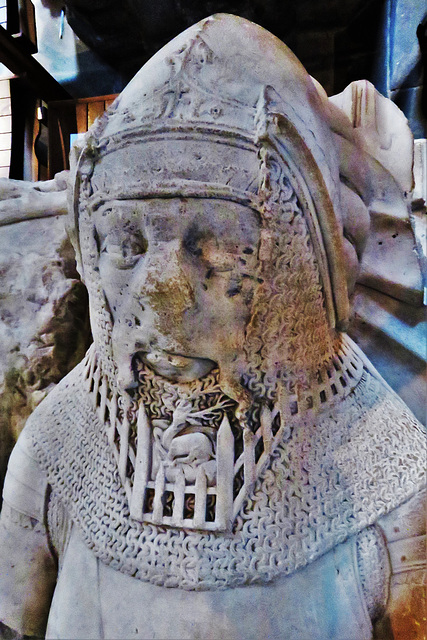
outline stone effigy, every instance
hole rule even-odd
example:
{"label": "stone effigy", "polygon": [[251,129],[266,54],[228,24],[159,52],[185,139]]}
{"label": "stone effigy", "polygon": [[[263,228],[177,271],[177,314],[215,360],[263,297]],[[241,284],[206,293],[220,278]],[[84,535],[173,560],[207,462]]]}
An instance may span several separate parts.
{"label": "stone effigy", "polygon": [[266,31],[238,17],[220,15],[204,20],[179,36],[152,58],[87,135],[75,160],[70,197],[71,229],[79,270],[88,289],[93,343],[82,362],[47,396],[30,418],[12,454],[5,484],[0,536],[0,620],[22,633],[58,638],[268,638],[351,640],[373,638],[373,625],[386,638],[420,622],[423,527],[420,511],[425,480],[425,435],[417,421],[345,333],[349,311],[348,294],[354,284],[369,225],[369,207],[392,192],[404,207],[406,198],[393,176],[354,139],[348,118],[318,88],[288,49]]}

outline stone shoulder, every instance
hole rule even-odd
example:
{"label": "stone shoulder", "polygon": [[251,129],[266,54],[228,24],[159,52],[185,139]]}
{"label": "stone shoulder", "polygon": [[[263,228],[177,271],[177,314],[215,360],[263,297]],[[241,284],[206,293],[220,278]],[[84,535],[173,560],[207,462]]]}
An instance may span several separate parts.
{"label": "stone shoulder", "polygon": [[50,442],[59,454],[62,445],[60,433],[56,442],[52,442],[51,420],[54,412],[65,408],[68,403],[72,389],[79,377],[81,366],[77,365],[49,394],[40,404],[29,417],[25,426],[18,439],[10,456],[3,491],[3,500],[10,508],[26,517],[34,518],[40,523],[44,522],[48,485],[48,480],[46,471],[40,461],[39,443]]}
{"label": "stone shoulder", "polygon": [[24,518],[29,518],[41,523],[44,521],[44,517],[48,483],[46,474],[38,462],[30,431],[26,426],[17,441],[9,459],[3,490],[3,511],[5,511],[5,505]]}
{"label": "stone shoulder", "polygon": [[70,394],[79,384],[83,367],[83,362],[81,362],[69,372],[43,400],[35,409],[28,419],[20,438],[21,438],[23,433],[33,447],[34,438],[43,433],[45,426],[54,409],[65,407],[70,404]]}

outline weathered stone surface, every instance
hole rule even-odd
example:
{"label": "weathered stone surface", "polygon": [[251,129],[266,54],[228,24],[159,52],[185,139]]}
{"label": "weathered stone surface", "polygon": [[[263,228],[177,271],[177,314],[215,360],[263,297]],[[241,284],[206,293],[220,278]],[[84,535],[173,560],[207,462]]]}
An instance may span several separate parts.
{"label": "weathered stone surface", "polygon": [[331,97],[330,100],[347,115],[353,126],[354,135],[360,146],[364,150],[381,163],[384,168],[393,176],[403,192],[410,193],[413,187],[412,161],[413,155],[413,137],[409,128],[407,119],[397,106],[378,92],[372,84],[366,81],[360,80],[352,83],[340,94]]}
{"label": "weathered stone surface", "polygon": [[29,219],[63,215],[67,212],[66,192],[68,171],[63,171],[55,176],[54,180],[37,182],[36,183],[0,178],[0,226],[11,224]]}
{"label": "weathered stone surface", "polygon": [[416,239],[409,218],[405,221],[395,217],[382,214],[372,213],[371,218],[373,230],[368,239],[361,270],[358,280],[360,283],[393,297],[418,307],[422,306],[424,292],[420,258],[417,251]]}
{"label": "weathered stone surface", "polygon": [[[356,191],[369,211],[370,226],[369,233],[364,232],[365,244],[358,252],[360,267],[357,277],[358,282],[404,302],[420,307],[423,302],[424,286],[422,270],[422,254],[414,232],[411,216],[411,195],[414,185],[413,171],[414,145],[413,138],[404,114],[389,100],[383,97],[368,81],[353,82],[340,94],[328,99],[346,115],[351,126],[351,134],[345,132],[345,123],[336,118],[335,128],[354,143],[349,147],[343,147],[344,158],[341,169],[344,179],[353,185],[352,199],[347,206],[347,213],[344,223],[344,232],[358,240],[356,231],[363,229],[364,212],[354,193]],[[363,165],[360,161],[361,152],[369,158],[370,170],[364,173]],[[347,190],[343,190],[344,202],[348,199]]]}

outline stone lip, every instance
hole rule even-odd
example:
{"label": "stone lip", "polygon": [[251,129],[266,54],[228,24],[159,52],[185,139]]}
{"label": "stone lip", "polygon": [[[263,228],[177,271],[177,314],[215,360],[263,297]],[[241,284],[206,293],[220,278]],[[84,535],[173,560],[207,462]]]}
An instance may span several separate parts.
{"label": "stone lip", "polygon": [[161,351],[152,351],[148,352],[138,352],[137,356],[157,374],[173,381],[180,382],[190,382],[206,375],[218,365],[215,362],[206,358],[192,357]]}

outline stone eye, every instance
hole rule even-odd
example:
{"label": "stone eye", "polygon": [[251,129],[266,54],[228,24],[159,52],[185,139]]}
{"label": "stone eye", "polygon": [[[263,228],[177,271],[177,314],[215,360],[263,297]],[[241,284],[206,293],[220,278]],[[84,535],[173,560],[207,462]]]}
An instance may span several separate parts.
{"label": "stone eye", "polygon": [[212,232],[200,232],[194,224],[186,232],[183,242],[184,249],[193,257],[198,257],[207,267],[212,269],[215,274],[232,270],[234,263],[234,258],[221,244]]}
{"label": "stone eye", "polygon": [[200,245],[201,235],[194,224],[187,230],[183,241],[183,245],[186,251],[193,256],[197,257],[202,255],[202,249]]}
{"label": "stone eye", "polygon": [[111,260],[115,263],[117,267],[123,269],[132,268],[136,264],[140,257],[146,253],[147,247],[147,240],[140,234],[133,234],[120,238],[108,239],[108,236],[101,250],[102,253],[106,253]]}

